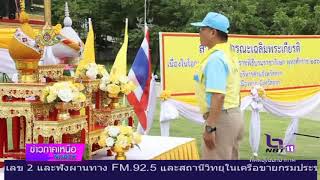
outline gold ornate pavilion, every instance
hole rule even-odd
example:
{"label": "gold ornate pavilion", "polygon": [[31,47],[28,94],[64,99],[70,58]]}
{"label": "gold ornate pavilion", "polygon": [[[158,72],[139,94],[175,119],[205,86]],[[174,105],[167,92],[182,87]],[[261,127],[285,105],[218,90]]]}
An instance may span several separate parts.
{"label": "gold ornate pavilion", "polygon": [[[89,154],[93,155],[97,149],[101,148],[98,144],[101,132],[106,126],[119,124],[128,119],[128,124],[133,126],[133,116],[134,112],[132,107],[123,104],[114,109],[114,105],[110,104],[110,100],[105,93],[99,90],[99,80],[77,79],[63,74],[66,64],[39,66],[38,63],[42,55],[44,45],[38,42],[39,34],[36,34],[30,23],[28,15],[24,10],[24,1],[21,2],[20,24],[13,24],[19,26],[13,35],[9,47],[10,56],[14,59],[19,73],[19,83],[0,83],[0,158],[3,160],[7,158],[12,158],[21,159],[25,158],[25,144],[30,143],[85,143]],[[62,81],[81,82],[85,87],[85,91],[86,101],[79,106],[68,108],[67,111],[70,115],[67,119],[58,119],[59,112],[56,102],[49,103],[45,103],[40,100],[41,95],[45,88],[52,85],[55,82]],[[45,14],[46,24],[46,32],[54,32],[55,29],[51,27],[50,22],[51,18],[50,9],[51,0],[44,0]],[[12,140],[13,148],[9,149],[8,143],[9,137],[7,125],[8,121],[12,121]],[[43,33],[41,38],[45,39],[46,33]],[[13,27],[11,25],[5,27]],[[49,39],[55,38],[51,36]]]}

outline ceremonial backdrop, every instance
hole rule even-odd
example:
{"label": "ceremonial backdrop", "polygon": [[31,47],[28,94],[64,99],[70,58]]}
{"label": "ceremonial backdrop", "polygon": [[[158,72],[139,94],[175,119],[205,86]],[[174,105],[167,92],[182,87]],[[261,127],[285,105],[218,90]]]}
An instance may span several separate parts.
{"label": "ceremonial backdrop", "polygon": [[[239,63],[240,68],[241,86],[241,110],[251,107],[252,112],[249,130],[249,140],[252,150],[254,156],[258,156],[261,133],[260,117],[259,112],[263,110],[278,116],[291,117],[292,119],[285,133],[284,142],[285,145],[295,144],[295,133],[298,133],[299,118],[304,116],[319,106],[320,102],[320,54],[317,47],[320,45],[320,36],[261,36],[239,35],[230,35],[228,43],[219,46],[218,49],[222,49],[226,54],[234,60]],[[206,50],[204,47],[200,46],[199,35],[187,33],[160,33],[161,82],[162,86],[160,121],[161,123],[161,134],[164,136],[169,136],[170,121],[175,119],[180,116],[185,118],[202,124],[204,122],[203,117],[197,105],[197,101],[194,95],[194,84],[193,77],[195,66],[202,60],[201,56]]]}
{"label": "ceremonial backdrop", "polygon": [[[262,36],[230,35],[228,43],[222,47],[232,58],[236,58],[240,65],[241,87],[242,96],[246,95],[254,85],[260,85],[268,92],[267,96],[273,100],[282,101],[294,101],[303,99],[309,97],[319,90],[320,82],[320,75],[319,71],[320,65],[320,55],[317,47],[320,45],[320,36]],[[172,98],[193,104],[195,103],[193,95],[194,94],[193,67],[198,63],[201,56],[206,49],[200,45],[198,34],[188,33],[160,33],[160,42],[162,86],[163,90],[171,92]]]}

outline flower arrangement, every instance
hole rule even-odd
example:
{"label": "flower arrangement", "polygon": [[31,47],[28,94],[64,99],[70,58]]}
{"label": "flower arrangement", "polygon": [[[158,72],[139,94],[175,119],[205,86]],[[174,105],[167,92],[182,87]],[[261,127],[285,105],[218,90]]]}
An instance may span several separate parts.
{"label": "flower arrangement", "polygon": [[79,74],[78,72],[77,77],[82,78],[89,78],[91,80],[100,79],[104,76],[109,74],[108,73],[104,66],[105,65],[98,65],[94,63],[89,63],[88,65],[84,66],[80,66],[79,69]]}
{"label": "flower arrangement", "polygon": [[136,86],[133,82],[129,80],[127,76],[122,76],[118,79],[114,77],[116,76],[110,76],[106,75],[101,79],[100,83],[100,87],[99,85],[100,90],[107,92],[109,97],[120,97],[124,95],[128,95],[131,92],[136,88]]}
{"label": "flower arrangement", "polygon": [[132,145],[138,145],[141,141],[141,135],[135,132],[133,132],[133,130],[131,126],[109,126],[105,128],[99,141],[99,145],[102,147],[106,147],[108,149],[127,149],[131,148]]}
{"label": "flower arrangement", "polygon": [[69,102],[76,103],[80,103],[85,102],[86,98],[86,96],[80,91],[84,91],[84,87],[82,84],[78,83],[73,83],[69,81],[65,81],[63,82],[59,82],[55,83],[51,86],[46,87],[42,92],[40,99],[41,101],[46,103],[59,102],[64,102],[68,103]]}
{"label": "flower arrangement", "polygon": [[253,97],[258,98],[258,97],[263,98],[266,96],[266,92],[265,92],[264,88],[259,85],[254,85],[256,86],[253,86],[250,92]]}
{"label": "flower arrangement", "polygon": [[169,91],[162,91],[162,93],[160,95],[160,99],[163,101],[165,101],[171,97],[171,92]]}

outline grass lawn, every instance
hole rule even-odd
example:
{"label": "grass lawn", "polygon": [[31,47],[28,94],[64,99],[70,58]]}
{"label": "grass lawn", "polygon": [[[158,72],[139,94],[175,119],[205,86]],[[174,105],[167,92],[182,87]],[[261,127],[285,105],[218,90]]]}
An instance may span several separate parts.
{"label": "grass lawn", "polygon": [[[318,160],[318,179],[320,179],[320,139],[313,138],[301,136],[297,136],[296,140],[295,149],[295,153],[288,153],[285,155],[279,155],[276,153],[266,153],[265,150],[267,148],[266,143],[266,138],[264,134],[267,133],[271,135],[275,138],[284,138],[286,130],[291,120],[288,118],[282,118],[272,115],[268,113],[261,113],[261,135],[260,140],[259,155],[258,159],[279,159],[302,160]],[[196,138],[198,147],[200,154],[202,127],[198,124],[180,117],[179,119],[172,121],[170,125],[170,136],[179,137],[189,137]],[[246,111],[244,116],[245,118],[245,136],[241,144],[240,149],[240,158],[245,160],[252,158],[252,154],[249,142],[249,129],[251,113],[250,111]],[[306,119],[300,119],[299,128],[299,133],[320,136],[320,122]],[[153,126],[151,130],[150,135],[154,135],[159,136],[160,134],[159,116],[160,110],[160,105],[158,105]]]}
{"label": "grass lawn", "polygon": [[[275,138],[284,138],[285,133],[286,129],[290,122],[290,119],[284,118],[280,118],[267,113],[261,113],[261,135],[260,144],[259,157],[263,159],[268,158],[283,158],[285,157],[291,159],[316,159],[320,160],[320,139],[313,138],[301,136],[297,136],[296,147],[295,152],[284,156],[282,155],[279,156],[275,154],[265,153],[266,144],[266,140],[265,133],[271,134]],[[179,118],[179,119],[172,121],[170,129],[170,136],[181,137],[192,137],[197,139],[198,148],[200,149],[202,128],[199,124],[187,120],[183,118]],[[245,112],[246,132],[240,148],[241,154],[241,159],[250,159],[252,154],[251,149],[249,143],[249,125],[251,113],[250,111]],[[301,119],[299,126],[299,132],[305,134],[315,135],[320,136],[320,122],[305,119]],[[158,119],[156,118],[150,133],[150,135],[160,135],[160,128]],[[155,116],[158,117],[158,114]]]}

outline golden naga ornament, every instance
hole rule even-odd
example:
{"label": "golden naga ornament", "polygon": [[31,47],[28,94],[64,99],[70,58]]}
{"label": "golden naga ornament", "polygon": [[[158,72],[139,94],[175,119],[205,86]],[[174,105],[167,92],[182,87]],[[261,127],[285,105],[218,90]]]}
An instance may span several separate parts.
{"label": "golden naga ornament", "polygon": [[61,29],[61,24],[57,24],[56,26],[52,27],[47,24],[49,23],[47,23],[39,34],[36,38],[37,45],[38,44],[42,46],[52,46],[59,43],[61,38],[59,36]]}
{"label": "golden naga ornament", "polygon": [[23,0],[20,0],[21,12],[20,17],[20,21],[22,24],[16,31],[11,41],[8,49],[9,49],[10,56],[14,59],[17,69],[19,72],[19,82],[30,83],[37,82],[38,80],[37,75],[38,63],[41,57],[42,49],[35,41],[36,34],[33,29],[28,22],[29,22],[28,14],[25,11],[25,5]]}
{"label": "golden naga ornament", "polygon": [[34,29],[30,26],[28,14],[25,11],[25,7],[24,0],[20,0],[20,5],[21,9],[20,18],[21,26],[16,30],[8,48],[10,56],[13,58],[16,64],[16,67],[19,72],[19,83],[34,83],[39,82],[38,73],[38,64],[43,52],[44,46],[51,46],[60,42],[58,35],[60,33],[61,27],[59,24],[53,28],[47,24],[40,32],[39,34],[35,33]]}

